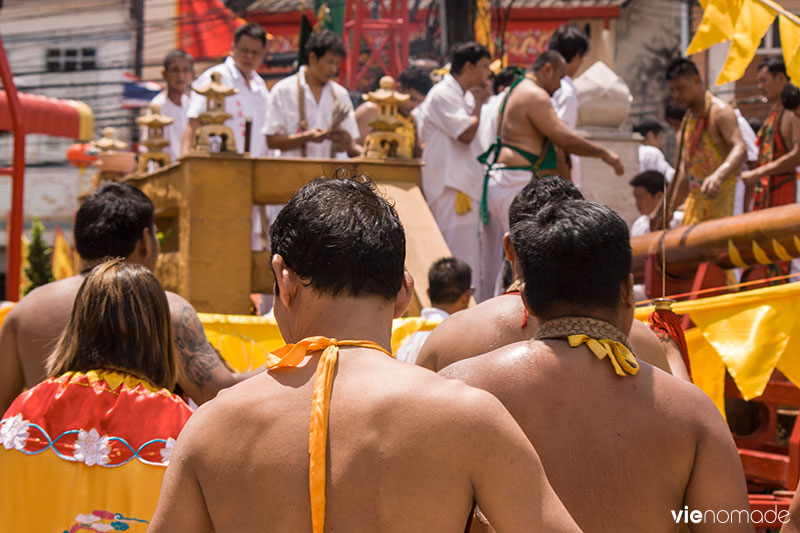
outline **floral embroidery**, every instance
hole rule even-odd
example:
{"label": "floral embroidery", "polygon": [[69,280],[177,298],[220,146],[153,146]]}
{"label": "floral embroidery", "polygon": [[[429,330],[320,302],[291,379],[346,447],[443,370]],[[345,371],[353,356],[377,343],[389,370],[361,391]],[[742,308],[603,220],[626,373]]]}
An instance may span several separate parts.
{"label": "floral embroidery", "polygon": [[168,464],[170,460],[172,452],[176,442],[174,438],[169,437],[166,442],[164,447],[160,451],[161,456],[163,464]]}
{"label": "floral embroidery", "polygon": [[14,449],[21,450],[25,448],[26,440],[29,436],[29,428],[30,422],[23,419],[21,414],[18,414],[13,417],[5,420],[0,428],[0,440],[6,450]]}
{"label": "floral embroidery", "polygon": [[78,533],[81,531],[127,531],[131,529],[131,525],[147,525],[149,521],[125,516],[121,514],[103,510],[96,510],[91,513],[77,515],[74,523],[68,530],[64,530],[64,533]]}
{"label": "floral embroidery", "polygon": [[92,428],[89,432],[81,429],[75,444],[74,459],[84,462],[88,466],[92,466],[96,464],[105,465],[109,463],[109,453],[111,449],[109,445],[109,436],[100,437],[96,429]]}

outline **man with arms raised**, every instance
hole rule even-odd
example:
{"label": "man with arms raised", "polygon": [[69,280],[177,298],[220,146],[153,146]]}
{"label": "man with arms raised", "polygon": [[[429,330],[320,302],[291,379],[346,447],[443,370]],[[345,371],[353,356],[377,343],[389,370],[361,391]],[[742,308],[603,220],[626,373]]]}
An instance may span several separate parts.
{"label": "man with arms raised", "polygon": [[[508,234],[503,239],[506,257],[512,266],[514,281],[505,293],[449,317],[434,329],[420,351],[416,364],[437,371],[457,361],[483,354],[509,344],[533,338],[538,327],[537,319],[528,315],[520,297],[519,287],[522,277],[514,246]],[[515,198],[507,212],[512,227],[536,214],[547,205],[561,202],[568,199],[584,199],[575,185],[555,176],[541,179],[527,185]],[[637,355],[654,365],[669,372],[672,365],[668,363],[657,338],[645,325],[637,321],[634,326],[635,339],[632,339]]]}
{"label": "man with arms raised", "polygon": [[[142,192],[128,185],[110,184],[97,190],[85,199],[76,215],[74,229],[76,248],[82,259],[84,268],[81,274],[39,287],[22,299],[9,313],[0,330],[0,411],[4,411],[18,394],[46,378],[45,363],[69,320],[74,300],[86,274],[95,266],[110,257],[124,257],[127,261],[155,269],[159,249],[153,215],[153,203]],[[226,370],[206,338],[201,324],[192,305],[177,294],[166,292],[172,318],[173,335],[182,376],[177,382],[198,405],[213,398],[220,389],[234,384],[237,378]]]}
{"label": "man with arms raised", "polygon": [[[633,318],[631,251],[626,223],[605,205],[573,199],[545,208],[540,214],[513,227],[512,236],[525,280],[522,289],[525,305],[541,320],[535,340],[517,343],[485,355],[456,363],[440,373],[492,392],[508,408],[540,454],[551,483],[581,528],[587,531],[675,531],[676,521],[672,514],[687,506],[691,510],[748,510],[747,488],[740,460],[730,432],[718,410],[702,391],[632,356],[628,338]],[[692,531],[705,531],[720,527],[715,524],[692,524]],[[725,531],[753,531],[748,523]]]}
{"label": "man with arms raised", "polygon": [[182,431],[173,453],[150,531],[315,531],[417,531],[462,532],[475,500],[500,531],[518,532],[571,530],[575,527],[550,489],[533,448],[495,397],[395,360],[388,353],[392,319],[405,312],[414,282],[404,270],[405,234],[395,211],[368,183],[342,179],[317,179],[304,186],[279,214],[271,229],[276,302],[274,312],[284,339],[292,343],[268,356],[272,369],[246,381],[199,410]]}
{"label": "man with arms raised", "polygon": [[482,253],[490,255],[484,257],[484,262],[493,262],[497,265],[487,274],[496,277],[499,272],[502,261],[501,236],[509,230],[508,208],[515,195],[531,180],[558,173],[555,147],[571,154],[601,158],[614,169],[617,175],[622,175],[623,167],[617,154],[599,145],[586,140],[572,132],[557,116],[549,98],[561,87],[561,81],[566,71],[566,63],[559,52],[550,49],[539,56],[526,75],[511,86],[501,107],[498,141],[481,157],[493,171],[486,173],[487,186],[484,201],[488,207],[488,216],[482,221],[489,225]]}
{"label": "man with arms raised", "polygon": [[[673,212],[685,201],[683,224],[690,225],[707,220],[734,215],[736,180],[746,156],[746,149],[733,108],[707,90],[694,63],[687,58],[678,58],[667,67],[666,78],[673,97],[680,106],[687,109],[679,134],[679,159],[676,166],[676,177],[670,184],[667,194],[667,216],[671,218]],[[653,212],[651,228],[659,231],[664,225],[661,206]]]}

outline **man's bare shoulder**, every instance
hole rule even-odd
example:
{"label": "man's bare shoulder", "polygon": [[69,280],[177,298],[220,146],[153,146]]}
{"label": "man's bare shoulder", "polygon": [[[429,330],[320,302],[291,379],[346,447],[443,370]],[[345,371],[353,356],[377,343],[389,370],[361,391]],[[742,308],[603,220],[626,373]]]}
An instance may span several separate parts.
{"label": "man's bare shoulder", "polygon": [[494,350],[475,357],[454,362],[437,373],[441,376],[450,379],[460,380],[472,386],[491,390],[492,384],[496,382],[505,383],[512,376],[517,380],[521,374],[522,368],[532,361],[542,357],[544,353],[542,344],[536,341],[526,340],[506,345]]}
{"label": "man's bare shoulder", "polygon": [[731,119],[736,120],[735,112],[729,104],[723,100],[717,97],[713,97],[712,99],[710,111],[710,118],[712,122],[723,119]]}
{"label": "man's bare shoulder", "polygon": [[520,340],[526,336],[522,327],[525,310],[519,295],[501,295],[485,301],[473,307],[458,312],[445,319],[440,325],[435,328],[424,344],[417,359],[418,365],[434,370],[438,370],[456,361],[488,352],[506,344]]}
{"label": "man's bare shoulder", "polygon": [[71,310],[74,300],[83,281],[83,276],[78,275],[49,283],[36,288],[19,301],[9,312],[7,320],[14,321],[30,314],[37,314],[43,311],[50,313],[55,309],[60,310],[64,308]]}

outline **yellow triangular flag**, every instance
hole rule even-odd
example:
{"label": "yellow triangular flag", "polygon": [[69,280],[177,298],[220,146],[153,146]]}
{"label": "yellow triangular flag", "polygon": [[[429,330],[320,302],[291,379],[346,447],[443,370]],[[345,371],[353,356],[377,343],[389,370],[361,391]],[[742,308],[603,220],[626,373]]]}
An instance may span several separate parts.
{"label": "yellow triangular flag", "polygon": [[72,248],[60,228],[56,226],[55,230],[52,259],[52,269],[54,280],[60,280],[75,275],[72,257],[73,253]]}
{"label": "yellow triangular flag", "polygon": [[800,52],[797,51],[800,49],[800,26],[784,15],[779,15],[779,27],[784,60],[787,69],[787,73],[792,82],[796,85],[800,85]]}
{"label": "yellow triangular flag", "polygon": [[765,6],[758,2],[751,0],[744,0],[741,7],[736,23],[729,53],[724,66],[717,80],[717,85],[735,81],[741,77],[755,55],[758,46],[762,38],[772,23],[777,13],[774,9]]}
{"label": "yellow triangular flag", "polygon": [[686,55],[691,55],[704,50],[715,44],[721,43],[730,40],[733,36],[735,24],[737,20],[741,5],[741,0],[706,0],[702,3],[704,8],[704,14],[699,26],[689,46],[686,51]]}
{"label": "yellow triangular flag", "polygon": [[19,300],[23,297],[27,288],[32,284],[26,273],[26,269],[29,265],[28,257],[29,255],[29,246],[30,242],[24,234],[21,237],[20,263],[19,286]]}

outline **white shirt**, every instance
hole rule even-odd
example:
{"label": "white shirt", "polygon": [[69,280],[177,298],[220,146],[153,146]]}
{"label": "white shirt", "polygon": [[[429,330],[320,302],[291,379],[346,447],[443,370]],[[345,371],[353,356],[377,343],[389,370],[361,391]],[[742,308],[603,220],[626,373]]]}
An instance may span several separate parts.
{"label": "white shirt", "polygon": [[[224,62],[208,69],[195,80],[192,85],[196,89],[208,84],[211,80],[211,73],[216,71],[221,74],[220,81],[226,85],[236,88],[240,92],[225,99],[225,111],[234,116],[223,123],[232,129],[237,153],[244,153],[245,129],[246,119],[251,118],[251,135],[249,151],[251,157],[263,157],[268,155],[268,151],[265,138],[261,133],[266,115],[269,98],[269,92],[263,80],[255,71],[250,73],[250,84],[246,83],[233,58],[229,56]],[[190,98],[187,114],[187,118],[196,118],[206,110],[206,98],[193,91]]]}
{"label": "white shirt", "polygon": [[671,181],[675,172],[674,168],[669,164],[661,150],[654,146],[646,145],[640,145],[638,151],[639,171],[644,172],[650,170],[657,171],[663,174],[669,184]]}
{"label": "white shirt", "polygon": [[[181,142],[183,133],[188,123],[188,118],[186,114],[188,107],[189,95],[181,95],[181,105],[177,105],[170,100],[167,96],[167,91],[165,90],[157,94],[150,103],[160,106],[160,114],[173,119],[172,123],[164,127],[163,132],[163,137],[171,143],[165,147],[165,151],[169,154],[172,162],[176,161],[180,155],[181,151]],[[148,139],[148,128],[142,127],[140,137],[142,141]],[[145,152],[147,147],[142,146]]]}
{"label": "white shirt", "polygon": [[[574,131],[577,125],[579,103],[577,90],[571,78],[565,75],[560,81],[560,88],[552,95],[551,100],[553,106],[559,118],[567,125],[570,130]],[[570,153],[571,163],[571,173],[573,183],[578,187],[580,187],[581,178],[580,173],[580,158],[576,155]]]}
{"label": "white shirt", "polygon": [[[646,215],[641,215],[632,224],[630,232],[630,237],[636,237],[645,235],[651,232],[650,225],[650,218]],[[681,224],[683,219],[683,211],[674,211],[672,220],[669,225],[670,229],[678,228]]]}
{"label": "white shirt", "polygon": [[463,143],[457,139],[472,123],[471,107],[463,89],[452,75],[448,74],[431,89],[422,105],[423,126],[422,135],[426,145],[421,158],[425,164],[422,168],[422,186],[427,201],[430,205],[439,198],[447,187],[454,189],[466,194],[477,201],[482,197],[483,171],[472,143]]}
{"label": "white shirt", "polygon": [[477,134],[474,141],[476,144],[477,153],[482,155],[495,142],[497,135],[497,129],[499,118],[499,113],[504,99],[508,91],[508,87],[498,94],[491,96],[483,106],[481,110],[480,121]]}
{"label": "white shirt", "polygon": [[734,108],[734,112],[736,116],[738,125],[746,146],[746,157],[747,161],[757,161],[758,159],[757,135],[747,121],[742,115],[738,108]]}
{"label": "white shirt", "polygon": [[[322,89],[319,102],[317,102],[305,78],[305,67],[301,67],[298,73],[283,79],[276,83],[272,88],[268,115],[262,130],[262,136],[271,135],[288,135],[300,132],[300,116],[299,112],[297,80],[299,75],[305,99],[305,113],[308,129],[328,129],[332,124],[334,108],[337,102],[348,109],[348,114],[340,127],[349,133],[353,139],[358,139],[360,135],[349,94],[344,87],[333,81],[327,82]],[[327,140],[319,143],[309,142],[305,145],[306,157],[319,158],[330,158],[331,141]],[[279,157],[302,157],[301,148],[291,150],[282,150]],[[336,154],[337,158],[348,158],[346,151]]]}
{"label": "white shirt", "polygon": [[424,140],[422,136],[423,122],[422,106],[420,102],[411,112],[411,115],[414,119],[417,131],[418,142],[421,147],[424,143]]}
{"label": "white shirt", "polygon": [[[431,334],[432,331],[418,331],[411,335],[401,347],[397,351],[394,358],[399,361],[403,361],[411,364],[415,364],[418,355],[424,343]],[[421,310],[420,317],[426,319],[439,319],[443,320],[450,315],[446,312],[438,308],[430,307],[426,307]]]}

